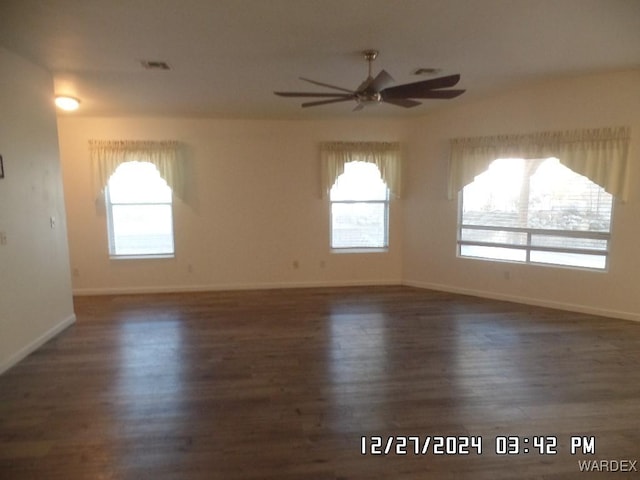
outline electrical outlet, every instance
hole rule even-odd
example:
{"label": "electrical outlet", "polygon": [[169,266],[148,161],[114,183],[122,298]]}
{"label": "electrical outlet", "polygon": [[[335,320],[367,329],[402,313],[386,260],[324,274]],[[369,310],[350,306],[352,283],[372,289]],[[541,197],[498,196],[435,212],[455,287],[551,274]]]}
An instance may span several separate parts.
{"label": "electrical outlet", "polygon": [[5,246],[3,245],[7,245],[7,236],[5,232],[0,232],[0,245]]}
{"label": "electrical outlet", "polygon": [[55,229],[56,225],[56,218],[53,216],[51,216],[50,219],[50,227],[51,229]]}

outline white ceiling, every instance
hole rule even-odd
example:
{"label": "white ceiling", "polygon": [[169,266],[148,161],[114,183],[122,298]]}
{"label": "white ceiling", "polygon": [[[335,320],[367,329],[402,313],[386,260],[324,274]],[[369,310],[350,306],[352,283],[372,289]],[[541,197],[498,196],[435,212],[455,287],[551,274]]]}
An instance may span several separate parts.
{"label": "white ceiling", "polygon": [[[54,75],[56,92],[74,95],[82,100],[81,110],[73,115],[109,116],[120,115],[219,116],[230,117],[284,117],[416,115],[450,102],[461,102],[544,78],[640,67],[640,0],[2,0],[0,7],[0,44],[48,68]],[[440,67],[442,74],[461,73],[460,87],[468,92],[455,100],[430,100],[411,110],[385,104],[354,113],[351,102],[301,109],[299,99],[275,97],[273,90],[327,91],[299,80],[299,76],[354,89],[367,76],[367,67],[359,52],[370,47],[380,50],[373,74],[384,67],[399,84],[430,78],[411,75],[416,67]],[[162,60],[170,64],[172,71],[145,71],[139,60]]]}

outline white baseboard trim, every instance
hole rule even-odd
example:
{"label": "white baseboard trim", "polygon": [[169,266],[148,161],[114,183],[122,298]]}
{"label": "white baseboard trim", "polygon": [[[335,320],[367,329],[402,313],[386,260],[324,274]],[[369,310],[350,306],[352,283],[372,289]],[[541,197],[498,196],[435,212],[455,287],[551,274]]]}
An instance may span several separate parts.
{"label": "white baseboard trim", "polygon": [[76,315],[74,313],[68,317],[18,351],[5,360],[0,363],[0,375],[5,372],[18,363],[51,339],[76,322]]}
{"label": "white baseboard trim", "polygon": [[471,289],[433,283],[405,280],[403,285],[419,288],[491,299],[518,303],[528,305],[544,307],[567,311],[575,312],[634,321],[640,321],[640,314],[631,312],[604,309],[588,306],[569,303],[545,300],[528,297],[517,296],[487,291]]}
{"label": "white baseboard trim", "polygon": [[188,285],[184,286],[158,286],[124,287],[86,288],[73,289],[73,296],[113,295],[172,293],[205,292],[243,290],[265,290],[299,288],[312,288],[366,286],[396,286],[404,284],[400,279],[385,279],[387,280],[343,281],[318,281],[296,282],[263,283],[241,284]]}

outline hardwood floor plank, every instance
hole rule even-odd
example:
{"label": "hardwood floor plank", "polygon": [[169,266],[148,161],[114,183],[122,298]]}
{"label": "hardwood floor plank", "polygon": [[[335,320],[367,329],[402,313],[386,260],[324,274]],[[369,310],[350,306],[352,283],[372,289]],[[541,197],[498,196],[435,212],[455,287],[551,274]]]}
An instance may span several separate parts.
{"label": "hardwood floor plank", "polygon": [[[0,377],[0,479],[226,479],[504,479],[557,480],[579,476],[579,459],[640,459],[640,325],[632,322],[403,287],[360,287],[75,298],[77,323]],[[482,436],[482,453],[434,455],[432,443],[427,454],[397,454],[398,444],[411,435],[422,448],[428,437],[448,437],[455,447],[462,437]],[[497,437],[521,436],[520,455],[497,455]],[[571,436],[595,438],[595,454],[570,454]],[[535,436],[557,437],[557,455],[539,455],[532,445]],[[361,454],[362,436],[368,442],[377,437],[391,446],[389,454]],[[638,473],[617,473],[614,478],[640,478]]]}

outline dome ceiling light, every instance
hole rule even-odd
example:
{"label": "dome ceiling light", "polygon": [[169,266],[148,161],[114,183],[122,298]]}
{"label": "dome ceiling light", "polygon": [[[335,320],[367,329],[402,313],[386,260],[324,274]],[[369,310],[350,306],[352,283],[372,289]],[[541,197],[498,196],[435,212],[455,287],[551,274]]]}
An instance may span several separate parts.
{"label": "dome ceiling light", "polygon": [[56,96],[55,101],[56,106],[61,109],[67,111],[74,111],[78,109],[81,102],[76,98],[68,96]]}

